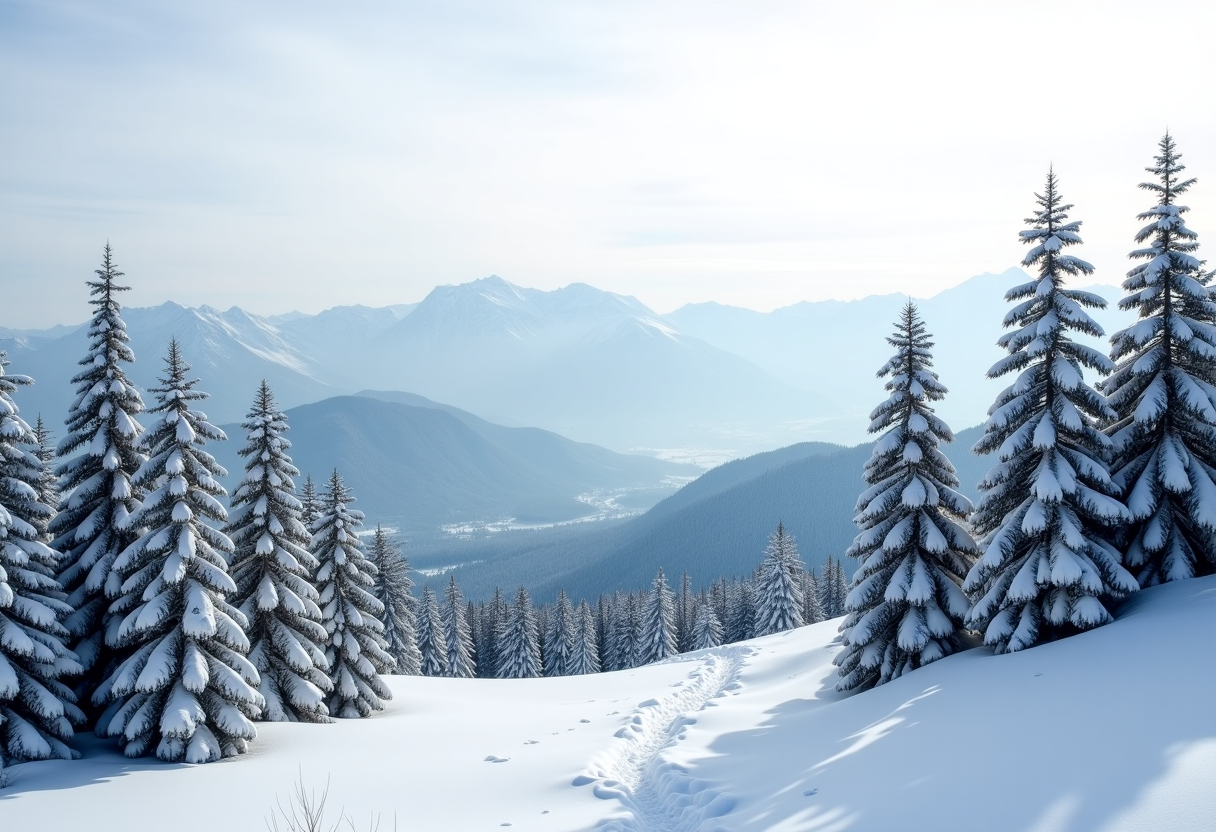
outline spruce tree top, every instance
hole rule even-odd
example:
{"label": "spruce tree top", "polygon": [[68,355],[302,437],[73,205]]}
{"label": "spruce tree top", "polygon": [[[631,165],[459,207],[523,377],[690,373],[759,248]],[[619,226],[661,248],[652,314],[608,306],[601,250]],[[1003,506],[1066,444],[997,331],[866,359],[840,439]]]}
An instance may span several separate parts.
{"label": "spruce tree top", "polygon": [[[131,349],[117,294],[130,289],[115,282],[123,275],[113,261],[111,247],[107,242],[101,269],[96,270],[97,280],[87,281],[95,310],[89,328],[89,351],[79,363],[83,369],[71,379],[77,386],[77,396],[66,421],[68,432],[57,449],[60,456],[66,456],[90,442],[89,455],[102,458],[104,470],[135,470],[140,460],[122,459],[128,451],[124,444],[111,441],[109,437],[118,435],[133,440],[141,431],[141,426],[131,417],[145,409],[139,391],[126,377],[122,364],[134,362],[135,357]],[[70,462],[61,467],[60,474],[69,478],[66,487],[74,487],[78,480],[72,476],[75,466]],[[99,423],[105,426],[104,433],[96,429]]]}

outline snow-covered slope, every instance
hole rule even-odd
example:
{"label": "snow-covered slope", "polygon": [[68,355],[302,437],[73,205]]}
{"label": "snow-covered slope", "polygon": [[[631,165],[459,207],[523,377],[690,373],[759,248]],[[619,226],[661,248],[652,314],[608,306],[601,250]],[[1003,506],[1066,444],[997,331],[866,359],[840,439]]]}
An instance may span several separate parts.
{"label": "snow-covered slope", "polygon": [[126,759],[96,742],[85,745],[85,759],[16,765],[0,795],[0,826],[6,830],[263,830],[278,801],[287,807],[297,777],[317,791],[329,783],[328,819],[344,811],[361,831],[377,813],[383,829],[458,830],[689,832],[696,830],[866,832],[1066,832],[1216,829],[1216,576],[1149,589],[1128,602],[1112,625],[1019,653],[997,657],[981,647],[958,654],[869,692],[843,697],[833,691],[834,622],[689,655],[636,670],[582,677],[512,681],[391,677],[394,699],[382,715],[333,725],[264,724],[249,756],[197,768]]}

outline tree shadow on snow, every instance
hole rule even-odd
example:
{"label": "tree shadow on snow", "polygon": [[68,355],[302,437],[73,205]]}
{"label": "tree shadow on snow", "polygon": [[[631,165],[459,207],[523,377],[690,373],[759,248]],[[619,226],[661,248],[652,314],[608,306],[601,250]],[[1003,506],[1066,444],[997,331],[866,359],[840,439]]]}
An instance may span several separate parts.
{"label": "tree shadow on snow", "polygon": [[[1211,695],[1216,686],[1216,664],[1209,653],[1210,639],[1187,650],[1185,633],[1216,631],[1216,577],[1149,590],[1124,604],[1115,622],[1100,629],[1010,655],[996,656],[987,648],[970,649],[876,689],[839,699],[816,690],[814,699],[792,699],[766,712],[767,720],[757,728],[722,735],[709,748],[715,754],[699,775],[733,784],[727,788],[747,797],[732,816],[732,828],[811,831],[925,829],[966,832],[1049,828],[1062,832],[1103,829],[1145,798],[1187,748],[1216,741]],[[1183,639],[1182,645],[1165,646],[1168,638]]]}
{"label": "tree shadow on snow", "polygon": [[64,790],[106,782],[135,772],[156,771],[169,771],[190,767],[185,764],[163,762],[154,757],[127,758],[118,751],[112,741],[98,739],[90,732],[83,732],[74,738],[71,745],[83,754],[79,760],[56,760],[21,763],[4,770],[8,778],[8,786],[0,790],[0,802],[18,798],[25,793],[49,790]]}

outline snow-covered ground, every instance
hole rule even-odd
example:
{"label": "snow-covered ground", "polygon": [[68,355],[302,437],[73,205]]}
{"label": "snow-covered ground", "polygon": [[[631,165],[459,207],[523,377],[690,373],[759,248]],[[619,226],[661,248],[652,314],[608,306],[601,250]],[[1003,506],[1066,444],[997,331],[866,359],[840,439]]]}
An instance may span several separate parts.
{"label": "snow-covered ground", "polygon": [[834,693],[835,622],[684,656],[656,666],[586,677],[513,681],[392,677],[395,700],[377,717],[327,726],[264,724],[249,756],[198,767],[125,759],[99,743],[87,744],[83,761],[26,764],[9,769],[10,786],[0,791],[0,831],[38,830],[260,830],[300,777],[308,788],[329,787],[329,819],[343,807],[361,831],[378,812],[381,830],[417,830],[664,830],[851,830],[959,832],[1216,829],[1216,581],[1215,577],[1181,582],[1140,593],[1110,626],[1006,657],[972,649],[870,692],[844,697]]}

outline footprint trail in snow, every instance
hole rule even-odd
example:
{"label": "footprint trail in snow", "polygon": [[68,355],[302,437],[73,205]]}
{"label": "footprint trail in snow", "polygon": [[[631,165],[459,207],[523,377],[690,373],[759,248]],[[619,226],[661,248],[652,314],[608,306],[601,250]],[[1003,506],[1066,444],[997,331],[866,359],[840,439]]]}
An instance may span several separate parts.
{"label": "footprint trail in snow", "polygon": [[745,658],[753,652],[751,648],[725,645],[708,653],[700,665],[676,691],[660,699],[647,700],[639,705],[628,724],[616,733],[621,740],[592,764],[590,775],[575,779],[575,786],[595,783],[594,792],[598,798],[619,800],[627,811],[625,815],[603,821],[597,828],[601,832],[707,832],[716,828],[715,819],[733,810],[736,801],[709,783],[692,777],[679,765],[663,759],[663,751],[676,743],[689,725],[697,723],[692,715],[737,686],[736,680]]}

